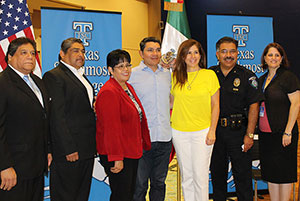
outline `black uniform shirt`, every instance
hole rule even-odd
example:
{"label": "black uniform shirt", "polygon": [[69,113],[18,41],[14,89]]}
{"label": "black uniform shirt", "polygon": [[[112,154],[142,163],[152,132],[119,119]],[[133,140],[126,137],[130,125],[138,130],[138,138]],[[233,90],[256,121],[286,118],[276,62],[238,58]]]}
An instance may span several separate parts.
{"label": "black uniform shirt", "polygon": [[210,67],[210,69],[214,70],[219,80],[220,86],[220,117],[227,117],[232,114],[245,114],[245,112],[252,103],[258,102],[262,100],[262,96],[261,92],[258,88],[258,80],[255,74],[249,70],[239,65],[237,65],[230,71],[226,77],[223,74],[221,70],[219,65]]}

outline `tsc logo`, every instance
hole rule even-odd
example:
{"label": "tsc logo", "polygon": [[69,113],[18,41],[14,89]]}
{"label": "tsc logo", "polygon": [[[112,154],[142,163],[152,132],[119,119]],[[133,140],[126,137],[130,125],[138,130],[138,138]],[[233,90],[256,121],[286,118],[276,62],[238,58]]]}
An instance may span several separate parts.
{"label": "tsc logo", "polygon": [[75,38],[76,38],[80,39],[83,43],[84,46],[89,46],[89,42],[86,40],[91,40],[92,38],[92,34],[93,33],[89,32],[93,30],[93,23],[91,22],[75,22],[77,21],[73,22],[73,30],[77,30],[78,26],[79,27],[79,31],[75,31],[74,34]]}
{"label": "tsc logo", "polygon": [[248,41],[249,26],[247,25],[233,25],[232,30],[234,38],[235,39],[238,41],[238,46],[241,47],[245,47],[246,45],[245,41]]}

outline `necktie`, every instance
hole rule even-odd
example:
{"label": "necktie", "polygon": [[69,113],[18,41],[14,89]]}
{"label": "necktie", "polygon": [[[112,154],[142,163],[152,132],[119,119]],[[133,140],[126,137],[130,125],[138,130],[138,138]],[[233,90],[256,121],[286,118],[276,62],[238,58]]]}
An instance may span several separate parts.
{"label": "necktie", "polygon": [[27,84],[32,90],[37,97],[40,102],[42,106],[44,106],[42,96],[40,91],[36,85],[30,80],[28,75],[24,75],[23,80],[24,78],[24,80]]}
{"label": "necktie", "polygon": [[24,75],[23,80],[24,78],[24,80],[30,88],[34,91],[32,84],[29,79],[29,76],[28,75]]}

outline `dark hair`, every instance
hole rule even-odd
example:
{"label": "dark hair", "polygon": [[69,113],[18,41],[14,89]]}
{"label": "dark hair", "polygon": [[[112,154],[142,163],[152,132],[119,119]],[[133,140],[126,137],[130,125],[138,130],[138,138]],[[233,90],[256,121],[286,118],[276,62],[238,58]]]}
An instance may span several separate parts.
{"label": "dark hair", "polygon": [[226,36],[222,38],[217,41],[216,46],[216,50],[218,51],[220,47],[221,44],[224,43],[234,43],[237,49],[238,47],[238,41],[231,37],[228,37]]}
{"label": "dark hair", "polygon": [[160,47],[161,45],[161,41],[158,39],[154,37],[147,37],[143,39],[140,43],[140,50],[143,52],[147,42],[150,42],[159,43]]}
{"label": "dark hair", "polygon": [[36,45],[35,41],[32,40],[32,39],[24,37],[19,37],[21,38],[17,38],[10,42],[5,58],[5,61],[7,64],[8,60],[8,55],[14,56],[15,53],[20,46],[26,44],[31,44],[33,46],[35,53],[36,51]]}
{"label": "dark hair", "polygon": [[[74,38],[69,38],[67,39],[66,39],[62,42],[61,47],[61,51],[62,51],[66,54],[68,50],[74,43],[78,43],[82,45],[84,47],[83,43],[80,39]],[[62,59],[60,55],[59,56],[59,62]]]}
{"label": "dark hair", "polygon": [[268,67],[268,66],[265,61],[264,58],[264,56],[266,56],[270,48],[276,48],[282,57],[282,61],[280,65],[287,68],[288,66],[289,68],[289,62],[287,58],[286,52],[285,51],[281,45],[277,43],[271,43],[269,44],[265,47],[265,48],[261,57],[261,62],[263,69],[267,69]]}
{"label": "dark hair", "polygon": [[176,78],[176,82],[174,86],[176,86],[178,83],[182,89],[182,86],[186,83],[188,78],[187,73],[187,66],[185,62],[186,57],[190,48],[194,45],[197,47],[201,56],[200,60],[198,65],[199,65],[200,68],[206,68],[206,56],[204,51],[200,43],[197,41],[193,39],[189,39],[189,40],[184,41],[179,47],[176,60],[175,67],[173,74],[173,77]]}
{"label": "dark hair", "polygon": [[119,49],[118,49],[111,51],[107,56],[107,67],[112,67],[110,68],[114,69],[114,67],[120,63],[125,61],[126,60],[127,60],[129,64],[131,62],[131,58],[129,53],[127,51]]}

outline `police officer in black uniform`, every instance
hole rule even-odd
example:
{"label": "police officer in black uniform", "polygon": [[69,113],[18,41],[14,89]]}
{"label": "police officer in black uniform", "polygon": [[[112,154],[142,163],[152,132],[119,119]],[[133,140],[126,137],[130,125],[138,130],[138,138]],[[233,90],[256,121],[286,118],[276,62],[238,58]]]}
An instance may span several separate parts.
{"label": "police officer in black uniform", "polygon": [[260,101],[262,96],[258,87],[257,78],[253,72],[237,64],[238,49],[237,51],[238,42],[234,39],[229,37],[222,37],[216,44],[216,54],[219,61],[219,65],[210,67],[216,73],[220,83],[220,114],[218,126],[216,132],[216,141],[214,145],[211,162],[211,173],[213,189],[213,199],[216,201],[226,201],[227,191],[228,164],[230,159],[232,165],[232,169],[237,195],[239,201],[253,201],[253,196],[251,172],[252,164],[251,155],[248,151],[253,146],[253,135],[258,118],[259,106],[258,102]]}

